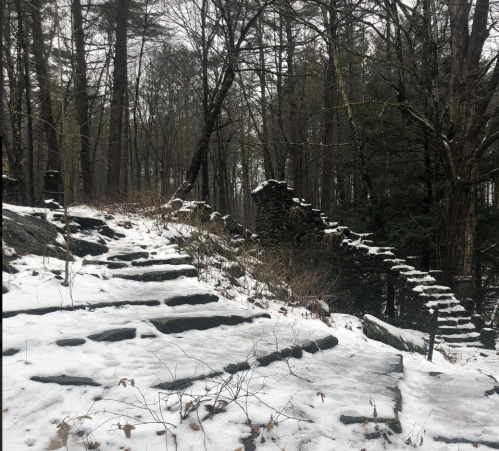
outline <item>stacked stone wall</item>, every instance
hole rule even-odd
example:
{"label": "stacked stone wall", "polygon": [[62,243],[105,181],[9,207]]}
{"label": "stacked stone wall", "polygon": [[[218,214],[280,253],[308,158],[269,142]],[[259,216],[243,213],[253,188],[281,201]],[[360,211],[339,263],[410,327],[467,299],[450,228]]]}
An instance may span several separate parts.
{"label": "stacked stone wall", "polygon": [[408,258],[409,262],[414,262],[416,266],[409,265],[405,260],[396,258],[392,248],[375,246],[369,238],[370,234],[359,234],[329,221],[325,215],[311,206],[294,197],[294,191],[284,182],[269,180],[251,193],[257,207],[256,231],[261,242],[270,245],[286,244],[296,245],[316,243],[318,247],[340,261],[342,269],[338,281],[338,291],[351,300],[352,306],[359,314],[371,313],[379,317],[385,315],[389,317],[384,319],[398,326],[428,331],[430,318],[434,309],[438,308],[440,313],[438,332],[443,339],[451,343],[477,342],[478,335],[469,314],[456,298],[448,287],[441,285],[441,272],[437,270],[427,272],[416,269],[418,258]]}

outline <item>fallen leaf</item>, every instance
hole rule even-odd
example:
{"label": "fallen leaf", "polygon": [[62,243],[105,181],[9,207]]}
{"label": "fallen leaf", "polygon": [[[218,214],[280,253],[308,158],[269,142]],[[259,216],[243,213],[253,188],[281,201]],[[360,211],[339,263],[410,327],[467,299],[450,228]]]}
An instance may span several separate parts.
{"label": "fallen leaf", "polygon": [[131,437],[131,431],[136,429],[133,425],[127,424],[122,427],[122,428],[125,433],[126,437],[130,439]]}
{"label": "fallen leaf", "polygon": [[240,447],[234,450],[235,451],[242,451],[243,449],[243,447]]}
{"label": "fallen leaf", "polygon": [[474,442],[476,443],[473,443],[473,447],[476,448],[478,448],[478,443]]}
{"label": "fallen leaf", "polygon": [[8,408],[5,409],[4,408],[2,412],[7,412],[8,410]]}
{"label": "fallen leaf", "polygon": [[312,405],[308,405],[312,408],[316,408]]}
{"label": "fallen leaf", "polygon": [[190,423],[190,428],[196,431],[199,431],[200,430],[200,426],[196,423]]}
{"label": "fallen leaf", "polygon": [[48,450],[52,451],[55,450],[59,449],[63,447],[62,442],[58,440],[50,440],[50,442]]}
{"label": "fallen leaf", "polygon": [[167,432],[164,430],[160,431],[156,431],[156,435],[161,436],[165,434]]}

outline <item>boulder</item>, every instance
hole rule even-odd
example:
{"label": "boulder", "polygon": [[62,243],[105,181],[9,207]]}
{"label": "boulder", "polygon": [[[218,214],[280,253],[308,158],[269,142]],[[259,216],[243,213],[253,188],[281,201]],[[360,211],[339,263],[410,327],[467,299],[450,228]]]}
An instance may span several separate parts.
{"label": "boulder", "polygon": [[423,340],[413,336],[411,336],[410,332],[397,328],[386,323],[371,315],[365,315],[363,320],[364,332],[367,337],[387,344],[399,350],[413,352],[417,352],[425,356],[427,352],[427,345]]}
{"label": "boulder", "polygon": [[8,247],[13,247],[18,255],[22,255],[33,254],[41,256],[55,257],[61,259],[65,259],[65,250],[56,240],[58,233],[56,227],[47,221],[40,218],[28,215],[24,216],[18,214],[8,209],[2,209],[3,218],[2,235],[3,240]]}
{"label": "boulder", "polygon": [[2,356],[11,356],[16,354],[21,351],[19,349],[11,348],[4,351],[2,352]]}

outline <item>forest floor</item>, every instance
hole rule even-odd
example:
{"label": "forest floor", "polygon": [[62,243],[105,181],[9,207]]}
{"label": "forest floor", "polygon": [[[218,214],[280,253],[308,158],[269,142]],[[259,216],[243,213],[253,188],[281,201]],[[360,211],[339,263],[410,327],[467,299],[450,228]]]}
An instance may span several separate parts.
{"label": "forest floor", "polygon": [[[298,451],[420,449],[436,450],[499,449],[499,351],[474,348],[451,348],[440,342],[431,362],[423,355],[401,351],[365,337],[359,317],[332,313],[328,321],[322,321],[303,307],[291,307],[279,299],[253,300],[257,283],[248,271],[231,283],[222,268],[232,263],[217,257],[208,271],[191,266],[192,260],[175,242],[196,230],[189,226],[169,223],[167,231],[153,218],[133,215],[108,214],[85,207],[74,207],[70,215],[103,220],[112,231],[107,238],[93,228],[78,227],[74,238],[107,246],[99,256],[74,257],[70,265],[70,284],[63,288],[64,260],[34,255],[22,256],[11,263],[18,273],[2,272],[2,285],[9,291],[3,295],[2,409],[4,450],[98,449],[102,451],[210,450],[225,451],[275,450]],[[51,222],[61,226],[53,211],[3,205],[22,216],[43,212]],[[428,337],[418,331],[405,331],[404,336],[420,340]],[[3,245],[7,255],[16,251]]]}

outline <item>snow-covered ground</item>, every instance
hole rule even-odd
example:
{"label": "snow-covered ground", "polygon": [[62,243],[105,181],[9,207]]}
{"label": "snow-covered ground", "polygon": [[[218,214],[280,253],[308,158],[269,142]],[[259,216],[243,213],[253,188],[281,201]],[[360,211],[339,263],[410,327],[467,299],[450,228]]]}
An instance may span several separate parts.
{"label": "snow-covered ground", "polygon": [[[170,270],[170,265],[110,269],[103,265],[83,265],[84,258],[76,257],[71,264],[71,286],[63,287],[53,271],[64,271],[64,261],[29,255],[12,262],[18,274],[2,273],[4,286],[10,291],[3,296],[3,312],[60,306],[67,308],[42,315],[19,314],[3,319],[3,350],[19,348],[19,353],[3,357],[3,445],[6,450],[86,449],[144,451],[167,450],[271,450],[304,451],[408,449],[453,450],[499,447],[499,395],[493,389],[499,386],[499,352],[473,348],[450,348],[440,343],[431,363],[419,354],[400,351],[365,337],[359,318],[333,312],[329,326],[302,308],[291,308],[278,300],[266,300],[267,310],[258,307],[248,299],[252,292],[233,287],[215,267],[209,270],[218,277],[204,281],[192,276],[156,282],[142,282],[112,277],[119,274]],[[149,251],[149,259],[163,259],[180,253],[177,245],[171,243],[173,237],[191,230],[188,226],[172,225],[165,231],[152,218],[116,216],[105,221],[113,229],[126,235],[118,240],[106,239],[109,252],[89,259],[104,261],[109,257],[129,252]],[[163,335],[152,322],[162,318],[187,321],[199,317],[241,318],[246,321],[232,326],[230,322],[206,330],[188,329]],[[332,335],[338,339],[338,345],[314,353],[303,351],[301,356],[281,358],[267,365],[260,364],[266,356],[291,348],[302,347]],[[39,382],[29,378],[62,375],[89,378],[97,385],[74,386]],[[219,301],[205,304],[170,306],[164,303],[174,297],[217,293]],[[88,336],[120,328],[135,328],[135,337],[113,342],[95,341]],[[189,386],[169,390],[152,386],[190,378],[199,378]],[[160,301],[155,305],[96,306],[102,302],[145,301]],[[82,207],[71,209],[72,215],[104,218],[104,214]],[[81,346],[61,347],[55,342],[64,339],[85,339]],[[377,418],[379,422],[344,424],[347,417]],[[403,432],[394,432],[382,419],[398,418]],[[74,235],[92,242],[102,238],[94,230]],[[425,334],[405,330],[401,336],[420,343]],[[246,361],[246,369],[232,375],[223,368]],[[33,213],[33,209],[3,206],[22,214]],[[446,443],[446,439],[459,439],[462,443]],[[123,221],[132,221],[132,226],[122,227]],[[71,306],[88,308],[72,310]]]}

